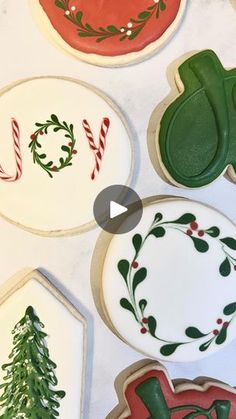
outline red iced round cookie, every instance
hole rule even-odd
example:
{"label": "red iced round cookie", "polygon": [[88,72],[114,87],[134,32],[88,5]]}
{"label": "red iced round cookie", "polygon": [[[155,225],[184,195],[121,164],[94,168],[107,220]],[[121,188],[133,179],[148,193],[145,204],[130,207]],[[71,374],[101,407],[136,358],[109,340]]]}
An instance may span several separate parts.
{"label": "red iced round cookie", "polygon": [[[186,0],[112,0],[93,0],[92,4],[87,0],[32,0],[32,5],[40,14],[40,21],[44,20],[43,25],[51,23],[51,29],[57,37],[57,42],[66,49],[69,48],[70,52],[75,53],[78,57],[94,63],[108,65],[123,64],[141,59],[143,55],[148,55],[155,51],[171,34],[175,28],[183,12]],[[102,58],[91,57],[91,54]],[[84,57],[89,53],[90,57]],[[110,57],[110,61],[105,59]]]}

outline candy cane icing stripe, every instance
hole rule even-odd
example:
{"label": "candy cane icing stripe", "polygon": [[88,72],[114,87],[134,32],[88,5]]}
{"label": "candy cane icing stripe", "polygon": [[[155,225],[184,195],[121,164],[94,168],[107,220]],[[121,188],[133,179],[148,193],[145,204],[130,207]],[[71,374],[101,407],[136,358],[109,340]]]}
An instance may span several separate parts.
{"label": "candy cane icing stripe", "polygon": [[91,179],[94,180],[99,173],[100,172],[102,160],[105,152],[107,135],[109,130],[110,125],[110,121],[109,118],[104,118],[102,122],[99,137],[99,142],[98,146],[96,146],[93,134],[90,126],[87,120],[83,120],[83,127],[85,131],[89,144],[90,149],[92,150],[94,155],[95,161],[95,166],[93,170],[91,175]]}
{"label": "candy cane icing stripe", "polygon": [[15,118],[12,118],[11,124],[12,128],[12,136],[14,145],[14,149],[16,165],[16,171],[15,175],[11,176],[5,172],[1,165],[0,166],[0,179],[7,182],[13,182],[17,180],[21,177],[22,173],[22,159],[20,143],[20,129],[18,123]]}

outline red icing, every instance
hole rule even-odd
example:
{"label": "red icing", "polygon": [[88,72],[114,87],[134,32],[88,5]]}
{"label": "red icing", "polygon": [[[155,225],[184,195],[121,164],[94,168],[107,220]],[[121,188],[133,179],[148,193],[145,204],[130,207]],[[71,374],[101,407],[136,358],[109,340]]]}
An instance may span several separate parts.
{"label": "red icing", "polygon": [[[126,418],[133,419],[145,419],[149,418],[149,413],[141,400],[135,392],[136,387],[143,382],[152,377],[156,377],[160,381],[162,390],[168,405],[171,408],[186,405],[197,405],[207,410],[216,400],[229,400],[231,403],[231,409],[228,419],[236,419],[236,395],[233,388],[231,392],[230,387],[226,385],[226,389],[221,388],[216,384],[211,386],[205,391],[203,391],[192,389],[175,393],[170,385],[169,380],[164,371],[160,370],[152,370],[131,382],[126,389],[125,395],[131,414],[131,415]],[[182,412],[176,412],[171,414],[171,419],[183,419],[183,410]],[[213,411],[212,415],[212,419],[217,419],[216,415]],[[186,415],[192,411],[185,411],[184,415]],[[206,416],[198,415],[199,419],[203,418]],[[194,384],[190,382],[189,385]]]}
{"label": "red icing", "polygon": [[[159,39],[165,32],[177,16],[180,6],[181,0],[164,0],[167,9],[160,11],[158,20],[153,14],[134,40],[127,39],[120,41],[120,36],[113,36],[101,42],[96,42],[96,37],[82,37],[78,36],[78,27],[65,17],[65,11],[55,5],[55,0],[39,0],[40,3],[50,20],[53,26],[60,35],[72,48],[85,53],[93,53],[106,56],[114,56],[121,55],[142,50],[150,43]],[[75,6],[74,16],[79,11],[83,11],[83,16],[82,20],[84,24],[89,23],[96,31],[100,27],[107,28],[110,24],[120,28],[127,25],[131,18],[137,19],[139,14],[147,10],[147,8],[155,4],[154,0],[92,0],[92,2],[87,0],[69,0],[69,9]]]}

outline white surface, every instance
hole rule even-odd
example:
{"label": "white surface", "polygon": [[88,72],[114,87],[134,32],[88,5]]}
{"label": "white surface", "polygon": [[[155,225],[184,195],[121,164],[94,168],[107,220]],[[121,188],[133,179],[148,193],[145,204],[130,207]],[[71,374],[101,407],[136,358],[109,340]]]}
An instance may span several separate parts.
{"label": "white surface", "polygon": [[[26,0],[0,0],[0,49],[1,55],[0,86],[3,87],[16,79],[41,75],[60,75],[71,76],[96,85],[103,90],[121,106],[132,126],[136,139],[136,167],[138,167],[136,190],[143,197],[155,194],[171,194],[194,198],[214,206],[236,221],[235,205],[236,201],[236,186],[222,178],[208,188],[195,191],[187,191],[167,185],[157,176],[149,160],[146,143],[146,131],[150,115],[157,103],[164,99],[169,91],[169,86],[166,77],[167,66],[178,57],[188,51],[210,47],[216,51],[226,67],[236,66],[236,13],[229,0],[188,0],[188,5],[183,23],[171,42],[153,58],[136,66],[120,69],[110,69],[98,68],[76,61],[50,45],[40,33],[32,19]],[[87,318],[89,325],[90,346],[89,347],[87,389],[87,406],[86,419],[103,419],[118,401],[113,386],[116,375],[130,364],[144,357],[123,343],[107,329],[96,312],[92,297],[89,278],[91,257],[95,241],[99,233],[99,229],[76,237],[55,239],[37,237],[20,230],[0,219],[1,242],[0,247],[0,281],[3,281],[25,265],[44,268],[44,272],[48,273],[54,284],[58,285]],[[200,362],[188,364],[167,364],[170,377],[187,377],[192,378],[198,375],[211,376],[236,385],[236,366],[235,362],[236,340],[217,354]]]}
{"label": "white surface", "polygon": [[[66,396],[60,402],[60,406],[59,410],[61,419],[78,418],[82,407],[80,397],[83,379],[83,359],[84,337],[84,325],[70,313],[64,305],[36,280],[33,278],[7,299],[0,307],[0,325],[1,335],[5,336],[1,340],[1,362],[6,363],[10,362],[8,357],[12,350],[13,346],[13,337],[11,333],[15,326],[23,317],[28,306],[32,305],[36,313],[45,327],[44,332],[48,335],[47,342],[51,360],[56,363],[57,367],[55,373],[58,380],[58,384],[55,390],[62,390],[66,392]],[[1,382],[6,373],[1,371],[0,376]],[[73,346],[69,352],[67,348]],[[47,308],[50,307],[50,315]]]}
{"label": "white surface", "polygon": [[110,204],[110,218],[112,219],[128,211],[128,208],[113,201],[111,201]]}
{"label": "white surface", "polygon": [[[215,329],[221,330],[216,322],[218,318],[222,318],[224,322],[233,319],[227,331],[227,339],[223,345],[229,344],[236,336],[236,319],[231,316],[223,316],[223,308],[236,301],[236,273],[233,268],[228,278],[221,276],[219,268],[225,257],[224,250],[229,252],[232,257],[236,257],[236,252],[223,245],[219,240],[228,237],[236,237],[236,227],[225,216],[203,205],[185,200],[176,199],[163,201],[144,207],[143,216],[138,226],[131,232],[121,235],[116,235],[111,242],[107,252],[104,265],[102,282],[103,296],[107,314],[114,328],[125,341],[148,356],[166,361],[193,361],[201,359],[223,348],[213,342],[205,353],[199,350],[200,345],[215,337],[211,332]],[[118,263],[123,259],[127,259],[131,264],[135,255],[132,239],[135,234],[141,234],[143,240],[147,235],[157,213],[164,215],[159,225],[165,229],[165,236],[157,238],[150,234],[136,259],[140,268],[147,268],[147,275],[143,282],[136,287],[134,304],[132,294],[128,289],[134,282],[134,277],[138,269],[131,269],[131,274],[127,276],[128,287],[117,268]],[[217,226],[220,230],[219,238],[212,238],[206,234],[201,238],[209,244],[209,251],[202,253],[197,251],[191,238],[185,234],[190,225],[177,226],[167,223],[177,219],[187,213],[195,215],[200,230],[206,230],[213,226]],[[132,303],[139,321],[144,317],[154,316],[157,322],[156,334],[162,341],[155,340],[152,335],[147,333],[144,335],[140,333],[141,326],[129,311],[121,307],[120,302],[121,298],[126,298]],[[169,357],[164,357],[159,350],[167,343],[188,342],[180,347]],[[196,327],[205,334],[210,333],[201,339],[191,339],[186,336],[185,331],[188,327]],[[143,298],[148,302],[143,315],[139,309],[138,303]],[[199,238],[196,231],[192,237]],[[124,223],[129,225],[129,216]]]}

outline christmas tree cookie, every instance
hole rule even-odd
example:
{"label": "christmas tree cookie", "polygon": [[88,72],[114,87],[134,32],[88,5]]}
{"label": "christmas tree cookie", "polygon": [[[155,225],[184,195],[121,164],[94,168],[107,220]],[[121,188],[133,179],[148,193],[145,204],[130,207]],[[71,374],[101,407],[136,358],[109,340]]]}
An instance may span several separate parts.
{"label": "christmas tree cookie", "polygon": [[143,366],[134,365],[125,372],[126,377],[123,381],[123,389],[118,388],[121,401],[119,405],[106,419],[145,419],[149,418],[156,419],[192,419],[196,418],[221,419],[234,419],[236,416],[236,390],[228,385],[209,378],[202,379],[198,379],[191,381],[178,380],[178,382],[172,382],[165,369],[160,363],[147,362]]}
{"label": "christmas tree cookie", "polygon": [[26,310],[24,317],[18,322],[12,332],[14,338],[13,342],[14,346],[9,356],[10,362],[2,366],[5,375],[4,382],[1,386],[3,393],[0,398],[0,408],[4,413],[0,416],[4,419],[26,417],[51,418],[56,418],[59,414],[60,405],[59,400],[65,397],[65,392],[52,389],[58,382],[55,373],[56,364],[50,358],[49,352],[45,340],[47,334],[42,331],[43,325],[38,317],[35,313],[33,307],[29,306]]}
{"label": "christmas tree cookie", "polygon": [[218,58],[213,51],[207,50],[193,55],[181,64],[175,76],[176,88],[171,95],[171,104],[168,99],[164,105],[159,105],[154,112],[149,125],[149,141],[155,143],[157,158],[156,167],[158,172],[174,185],[182,187],[196,188],[208,185],[225,173],[232,181],[236,183],[236,143],[234,134],[236,125],[236,69],[225,70]]}
{"label": "christmas tree cookie", "polygon": [[82,418],[86,346],[86,323],[82,316],[58,290],[42,275],[37,271],[24,270],[5,283],[0,290],[0,318],[1,340],[0,369],[0,418],[5,419],[32,418],[46,419],[67,418],[75,419]]}
{"label": "christmas tree cookie", "polygon": [[128,184],[132,173],[132,143],[128,127],[115,105],[102,94],[92,87],[71,79],[47,77],[20,81],[0,91],[0,214],[15,224],[35,233],[46,235],[57,235],[72,234],[86,230],[94,225],[93,206],[95,198],[105,188],[113,184]]}
{"label": "christmas tree cookie", "polygon": [[54,43],[67,52],[82,60],[98,65],[112,66],[123,65],[142,60],[155,52],[169,39],[179,24],[185,8],[186,0],[138,0],[134,1],[120,0],[93,0],[92,6],[87,0],[30,0],[33,13],[41,28]]}
{"label": "christmas tree cookie", "polygon": [[193,201],[175,197],[153,201],[145,205],[142,220],[134,230],[124,235],[107,236],[104,232],[99,240],[95,250],[92,269],[92,283],[96,305],[103,319],[113,332],[132,347],[148,356],[167,361],[185,362],[197,360],[214,353],[229,343],[236,335],[236,295],[235,291],[236,271],[236,226],[222,214],[211,208]]}

